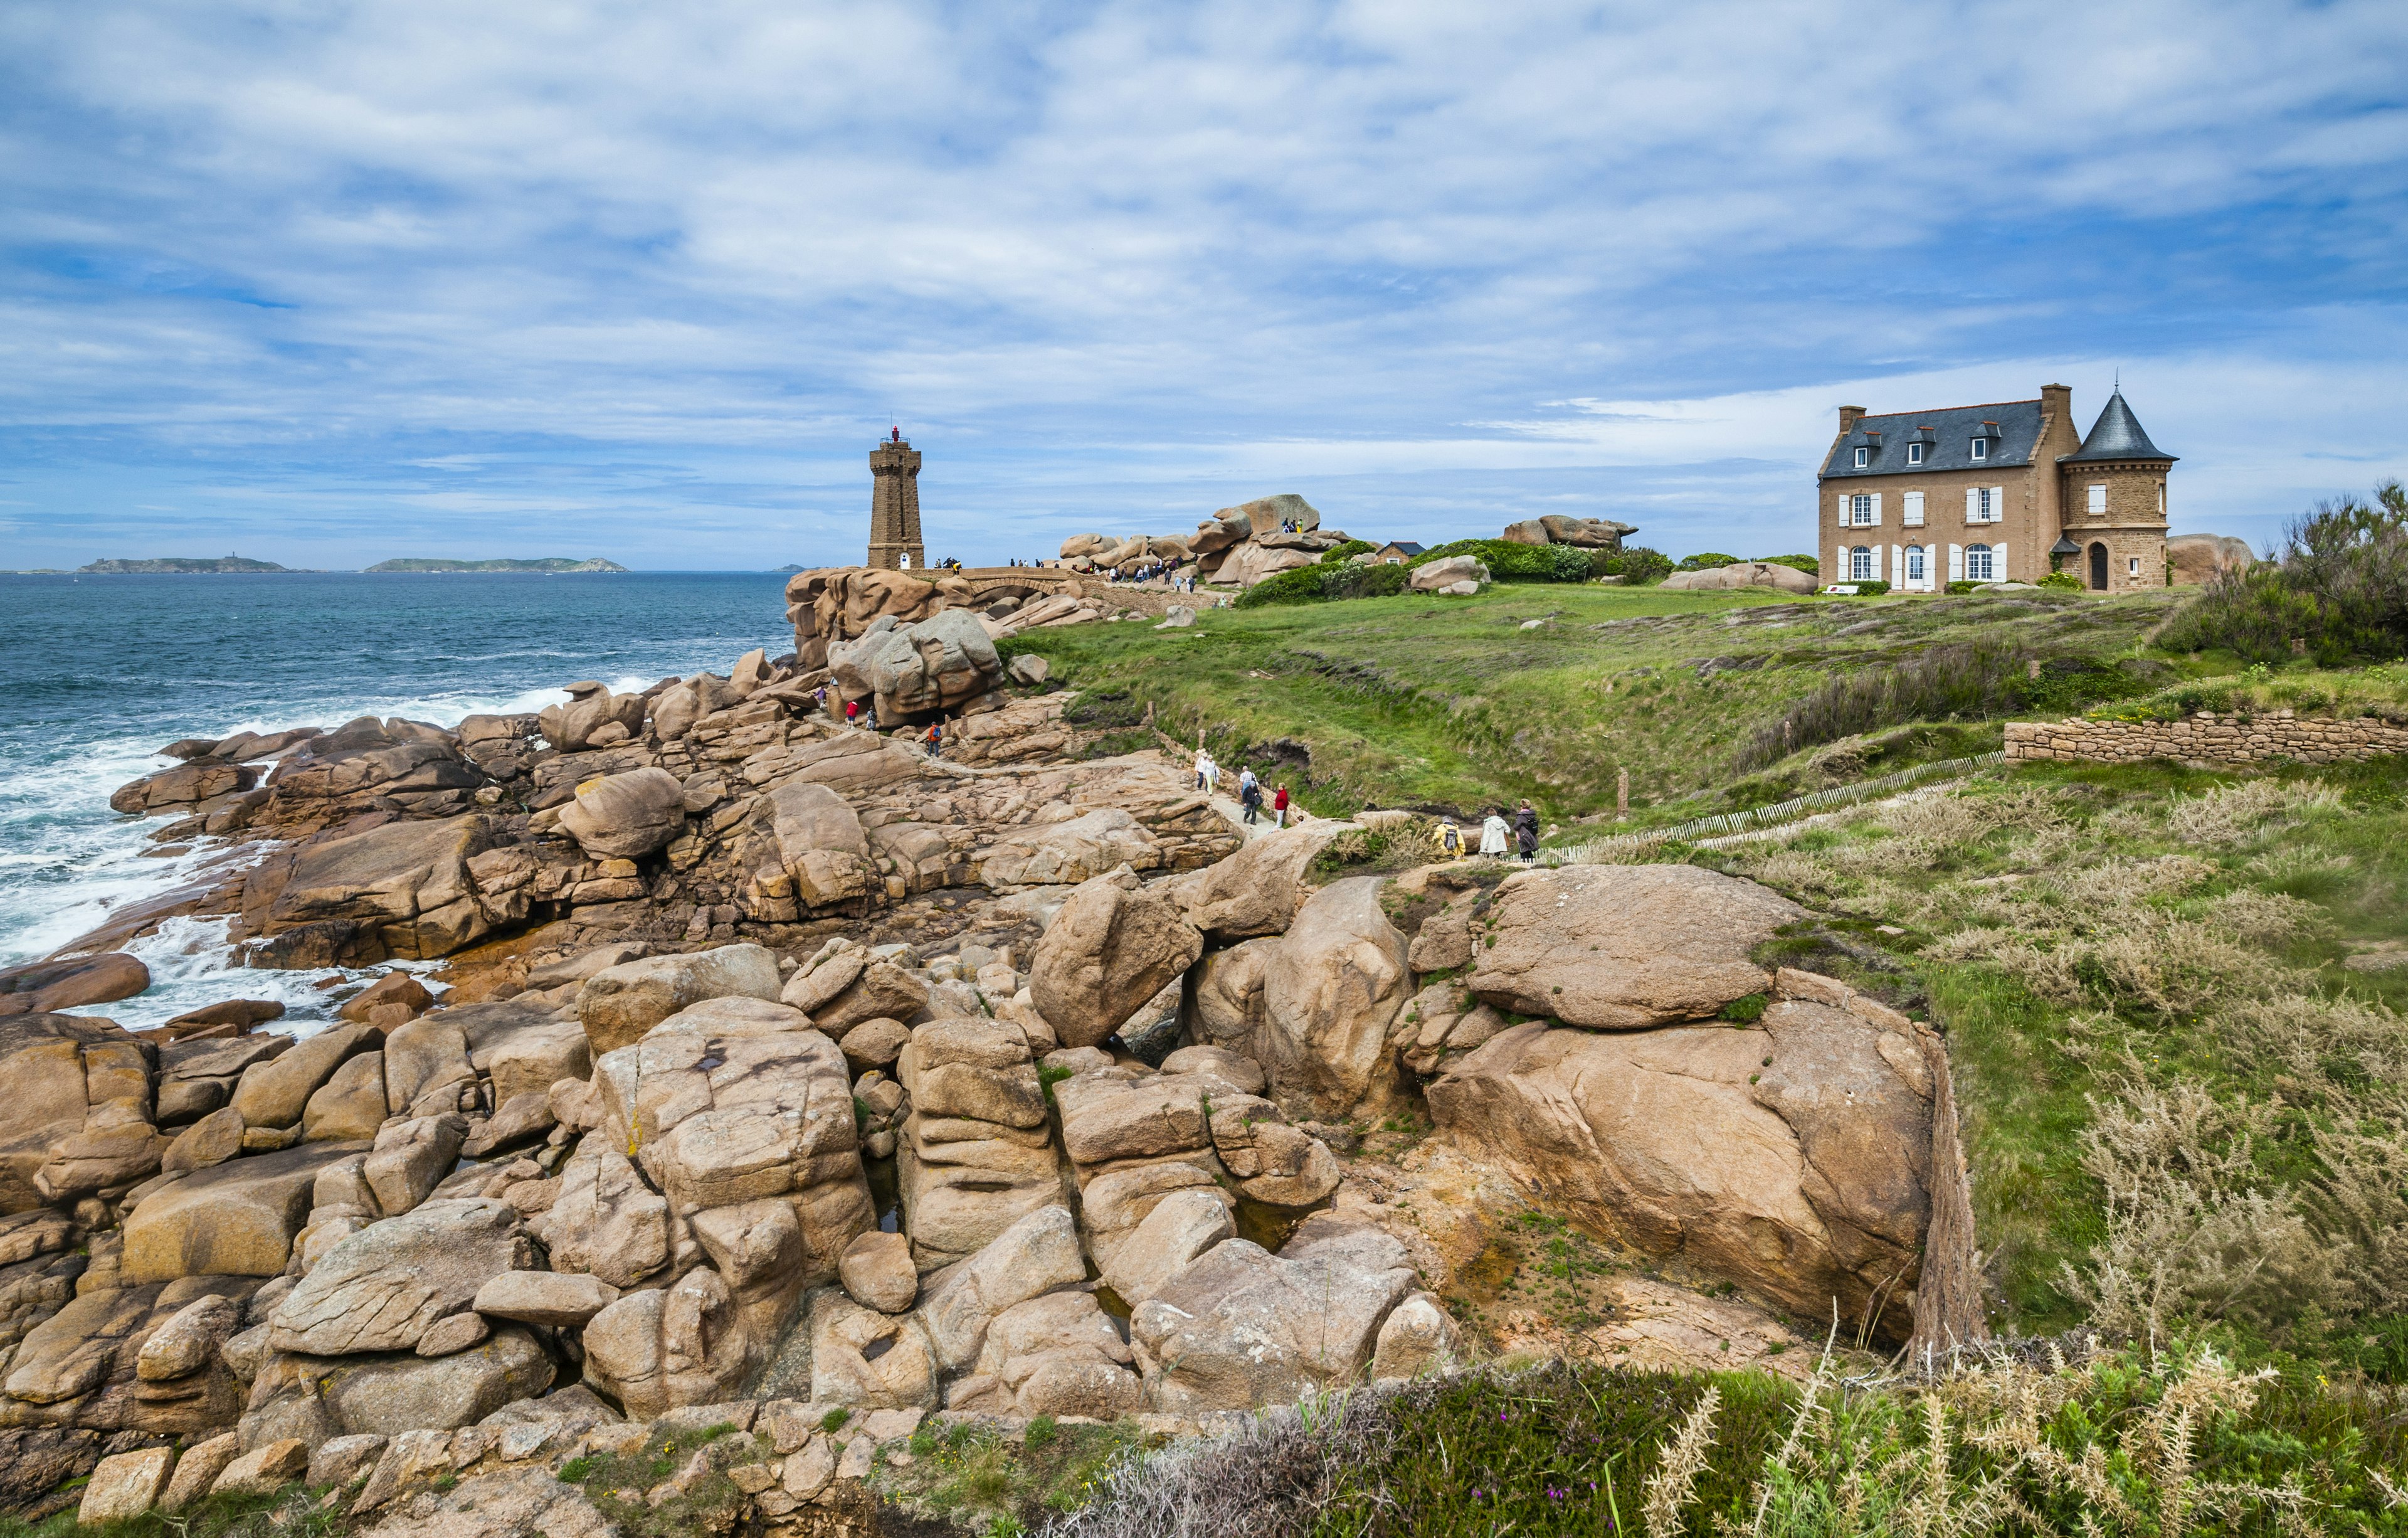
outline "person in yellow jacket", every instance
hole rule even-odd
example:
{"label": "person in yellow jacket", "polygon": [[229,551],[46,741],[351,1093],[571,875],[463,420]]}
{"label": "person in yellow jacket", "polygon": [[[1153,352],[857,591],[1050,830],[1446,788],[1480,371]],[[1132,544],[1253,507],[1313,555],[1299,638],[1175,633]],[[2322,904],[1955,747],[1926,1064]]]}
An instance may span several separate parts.
{"label": "person in yellow jacket", "polygon": [[1452,819],[1441,819],[1435,835],[1435,841],[1441,858],[1454,859],[1461,856],[1463,850],[1463,837],[1460,829]]}

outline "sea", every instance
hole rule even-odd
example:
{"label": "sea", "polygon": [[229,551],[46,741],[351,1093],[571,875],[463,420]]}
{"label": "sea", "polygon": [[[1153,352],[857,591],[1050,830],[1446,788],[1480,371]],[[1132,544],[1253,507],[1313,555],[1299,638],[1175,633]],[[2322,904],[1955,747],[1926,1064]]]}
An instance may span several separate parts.
{"label": "sea", "polygon": [[[779,573],[499,574],[0,575],[0,968],[43,957],[103,922],[112,909],[184,884],[222,849],[161,858],[146,836],[165,819],[119,816],[107,804],[115,787],[172,762],[156,751],[174,740],[394,715],[451,727],[470,713],[528,712],[566,699],[565,683],[595,678],[620,691],[707,668],[721,673],[756,645],[778,656],[793,649]],[[76,1010],[139,1029],[204,1004],[230,998],[278,999],[288,1006],[286,1028],[305,1035],[328,1017],[348,973],[231,969],[224,920],[178,919],[127,946],[151,968],[152,986],[137,998]]]}

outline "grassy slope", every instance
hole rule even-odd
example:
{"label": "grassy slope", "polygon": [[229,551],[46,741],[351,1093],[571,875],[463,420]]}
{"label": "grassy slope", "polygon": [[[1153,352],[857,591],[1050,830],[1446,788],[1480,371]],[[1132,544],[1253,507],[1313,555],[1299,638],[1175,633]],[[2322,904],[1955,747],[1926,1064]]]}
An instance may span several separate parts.
{"label": "grassy slope", "polygon": [[[2009,640],[2045,654],[2103,658],[2128,652],[2172,601],[2155,596],[2104,602],[2071,597],[1784,600],[1773,594],[1703,594],[1516,583],[1465,600],[1412,596],[1202,614],[1192,631],[1129,623],[1045,630],[1006,647],[1043,654],[1070,686],[1154,705],[1161,726],[1186,741],[1202,726],[1225,764],[1284,739],[1311,749],[1309,804],[1327,812],[1367,804],[1475,807],[1528,796],[1552,818],[1612,812],[1617,769],[1630,770],[1634,808],[1671,815],[1765,800],[1799,788],[1799,766],[1741,780],[1729,767],[1746,736],[1835,672],[1890,663],[1939,643]],[[1995,726],[1930,731],[1905,749],[1909,756],[1948,756],[1997,747]],[[1702,679],[1698,664],[1723,659]]]}

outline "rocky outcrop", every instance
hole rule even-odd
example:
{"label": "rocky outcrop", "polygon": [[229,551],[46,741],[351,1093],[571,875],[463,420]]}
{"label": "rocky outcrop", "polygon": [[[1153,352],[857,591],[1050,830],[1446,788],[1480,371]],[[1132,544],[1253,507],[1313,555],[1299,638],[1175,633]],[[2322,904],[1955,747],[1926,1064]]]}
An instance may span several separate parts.
{"label": "rocky outcrop", "polygon": [[1381,907],[1381,879],[1356,876],[1334,883],[1308,899],[1266,961],[1262,988],[1263,1024],[1256,1047],[1277,1101],[1311,1114],[1341,1118],[1362,1106],[1382,1107],[1396,1091],[1396,1060],[1389,1037],[1412,986],[1405,940]]}
{"label": "rocky outcrop", "polygon": [[880,725],[892,726],[925,712],[954,708],[995,688],[1002,675],[1002,664],[986,631],[970,613],[950,609],[917,623],[898,624],[887,615],[870,623],[855,640],[831,643],[827,662],[845,697],[872,699]]}
{"label": "rocky outcrop", "polygon": [[910,1100],[897,1149],[897,1175],[911,1256],[924,1272],[976,1254],[1026,1214],[1063,1202],[1067,1171],[1055,1145],[1037,1066],[1025,1031],[1008,1020],[955,1015],[933,1021],[913,1031],[896,1062],[896,1077]]}
{"label": "rocky outcrop", "polygon": [[121,952],[104,952],[0,969],[0,1017],[31,1013],[46,1013],[115,1001],[140,994],[150,985],[150,969],[139,958]]}
{"label": "rocky outcrop", "polygon": [[1535,545],[1564,544],[1597,550],[1619,551],[1623,538],[1638,532],[1638,526],[1609,519],[1591,519],[1556,515],[1549,515],[1507,525],[1500,536],[1504,541]]}
{"label": "rocky outcrop", "polygon": [[467,814],[450,818],[399,822],[278,854],[248,876],[243,888],[242,930],[256,941],[251,958],[258,965],[371,965],[390,958],[430,959],[449,954],[486,933],[498,919],[517,916],[509,901],[489,898],[470,872],[470,860],[487,847],[491,835],[488,818]]}
{"label": "rocky outcrop", "polygon": [[1457,1145],[1594,1230],[1691,1266],[1801,1315],[1873,1320],[1886,1338],[1902,1339],[1910,1326],[1922,1235],[1928,1214],[1933,1081],[1918,1026],[1828,980],[1787,972],[1785,993],[1755,1023],[1600,1032],[1532,1022],[1505,1030],[1428,1085],[1431,1114]]}
{"label": "rocky outcrop", "polygon": [[1606,866],[1565,866],[1518,872],[1498,886],[1468,985],[1475,995],[1501,1008],[1593,1028],[1627,1029],[1711,1017],[1733,1000],[1765,991],[1772,979],[1748,954],[1784,925],[1805,918],[1805,910],[1753,883],[1684,865]]}
{"label": "rocky outcrop", "polygon": [[592,1050],[596,1056],[634,1043],[658,1024],[696,1004],[714,999],[739,998],[776,1001],[782,986],[774,956],[761,946],[747,943],[691,953],[638,959],[602,970],[584,981],[577,996],[577,1010]]}
{"label": "rocky outcrop", "polygon": [[1036,953],[1029,984],[1033,1001],[1064,1046],[1089,1046],[1111,1035],[1144,1003],[1182,974],[1202,951],[1202,937],[1187,923],[1174,896],[1142,886],[1132,871],[1096,877],[1079,885],[1046,927]]}
{"label": "rocky outcrop", "polygon": [[1461,597],[1475,594],[1492,580],[1488,568],[1475,556],[1457,555],[1426,562],[1412,570],[1408,580],[1412,591]]}
{"label": "rocky outcrop", "polygon": [[1783,564],[1761,562],[1737,562],[1722,567],[1670,574],[1658,585],[1665,591],[1728,591],[1753,587],[1796,594],[1812,593],[1815,588],[1814,575]]}
{"label": "rocky outcrop", "polygon": [[685,829],[683,791],[676,779],[658,768],[646,768],[603,777],[578,787],[575,798],[560,811],[560,827],[575,839],[587,855],[597,859],[638,859],[659,851]]}

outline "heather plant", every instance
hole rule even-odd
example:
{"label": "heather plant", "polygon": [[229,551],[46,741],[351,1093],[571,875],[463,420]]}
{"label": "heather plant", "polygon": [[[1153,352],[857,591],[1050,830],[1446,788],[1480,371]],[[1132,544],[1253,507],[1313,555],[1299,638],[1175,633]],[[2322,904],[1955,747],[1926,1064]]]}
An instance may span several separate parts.
{"label": "heather plant", "polygon": [[2396,479],[2376,486],[2372,501],[2353,496],[2320,503],[2286,528],[2285,547],[2272,562],[2225,568],[2161,631],[2159,644],[2177,650],[2224,649],[2251,661],[2278,665],[2302,654],[2329,668],[2356,658],[2394,659],[2408,654],[2408,491]]}

